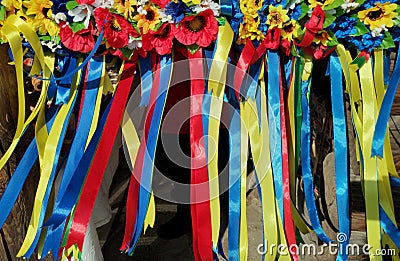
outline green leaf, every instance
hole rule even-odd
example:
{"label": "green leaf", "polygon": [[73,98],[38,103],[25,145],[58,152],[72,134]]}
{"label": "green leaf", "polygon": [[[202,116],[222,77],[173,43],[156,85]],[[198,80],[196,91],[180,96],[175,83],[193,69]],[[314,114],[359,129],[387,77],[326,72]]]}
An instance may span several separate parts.
{"label": "green leaf", "polygon": [[353,36],[359,36],[370,32],[366,26],[362,23],[359,21],[357,21],[356,24],[356,29],[357,31],[355,35]]}
{"label": "green leaf", "polygon": [[196,51],[200,48],[197,44],[194,44],[186,46],[187,48],[190,52],[192,54],[196,53]]}
{"label": "green leaf", "polygon": [[384,37],[381,45],[380,48],[384,49],[395,48],[395,44],[392,37],[389,32],[385,32],[385,37]]}
{"label": "green leaf", "polygon": [[342,5],[345,2],[342,0],[334,0],[332,4],[325,6],[324,10],[329,10],[334,9]]}
{"label": "green leaf", "polygon": [[299,18],[297,19],[300,20],[305,16],[306,16],[309,10],[309,6],[307,4],[303,3],[302,2],[300,6],[301,10],[301,14]]}
{"label": "green leaf", "polygon": [[72,1],[68,1],[66,4],[67,11],[68,10],[72,10],[78,6],[78,3],[74,0]]}
{"label": "green leaf", "polygon": [[73,22],[69,24],[70,27],[74,33],[75,33],[84,29],[85,29],[84,23],[82,22]]}
{"label": "green leaf", "polygon": [[5,19],[5,10],[4,6],[0,5],[0,21],[4,21]]}
{"label": "green leaf", "polygon": [[336,37],[332,32],[328,32],[328,34],[332,37],[332,41],[331,39],[327,44],[328,48],[329,47],[337,46],[338,45],[338,41]]}
{"label": "green leaf", "polygon": [[327,28],[330,25],[335,21],[336,17],[330,14],[325,14],[325,20],[324,18],[323,28]]}
{"label": "green leaf", "polygon": [[226,22],[226,19],[224,17],[221,17],[217,18],[217,20],[220,26],[224,26]]}
{"label": "green leaf", "polygon": [[129,59],[131,58],[133,54],[133,50],[126,48],[122,48],[120,49],[122,54],[125,58]]}

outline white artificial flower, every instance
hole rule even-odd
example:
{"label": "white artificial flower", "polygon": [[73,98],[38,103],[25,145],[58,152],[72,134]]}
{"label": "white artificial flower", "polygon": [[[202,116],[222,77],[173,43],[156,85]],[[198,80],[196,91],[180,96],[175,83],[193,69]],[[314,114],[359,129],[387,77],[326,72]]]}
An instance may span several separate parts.
{"label": "white artificial flower", "polygon": [[341,6],[342,9],[347,13],[348,13],[352,10],[358,7],[359,5],[359,3],[356,3],[351,0],[344,0],[344,2]]}
{"label": "white artificial flower", "polygon": [[114,0],[95,0],[95,3],[94,1],[93,6],[97,8],[97,7],[101,7],[107,9],[108,9],[112,8],[114,4]]}
{"label": "white artificial flower", "polygon": [[220,8],[218,4],[211,0],[204,0],[198,5],[191,6],[191,10],[196,13],[199,13],[208,9],[210,9],[213,11],[214,15],[215,16],[219,16],[220,12]]}
{"label": "white artificial flower", "polygon": [[85,4],[83,4],[78,6],[72,10],[68,11],[68,16],[69,14],[72,18],[73,16],[73,22],[79,22],[84,21],[84,24],[85,28],[88,28],[90,20],[91,14],[92,16],[93,7],[90,6]]}
{"label": "white artificial flower", "polygon": [[147,13],[147,12],[144,7],[143,5],[138,5],[137,11],[139,14],[146,15]]}
{"label": "white artificial flower", "polygon": [[63,13],[60,12],[54,15],[53,13],[52,16],[53,18],[57,24],[58,24],[63,21],[67,21],[67,16]]}
{"label": "white artificial flower", "polygon": [[296,8],[296,4],[297,6],[300,2],[300,0],[291,0],[288,4],[288,6],[290,10],[294,10]]}
{"label": "white artificial flower", "polygon": [[382,32],[388,31],[388,30],[384,24],[379,27],[375,28],[371,31],[371,35],[374,37],[377,37],[382,35]]}
{"label": "white artificial flower", "polygon": [[129,35],[129,39],[128,43],[127,48],[131,50],[140,48],[142,47],[142,43],[141,40],[136,39],[130,36]]}
{"label": "white artificial flower", "polygon": [[47,46],[52,52],[56,52],[57,49],[61,49],[61,46],[51,41],[41,41],[41,43],[43,46]]}
{"label": "white artificial flower", "polygon": [[173,23],[173,20],[171,15],[166,15],[165,11],[160,9],[157,9],[159,16],[160,14],[161,20],[164,24],[166,22],[170,23]]}

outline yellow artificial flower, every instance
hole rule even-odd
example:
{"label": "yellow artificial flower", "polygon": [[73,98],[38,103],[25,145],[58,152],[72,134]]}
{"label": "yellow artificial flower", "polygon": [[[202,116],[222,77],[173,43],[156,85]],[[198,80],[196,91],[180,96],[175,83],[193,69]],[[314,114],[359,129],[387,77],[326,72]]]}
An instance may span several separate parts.
{"label": "yellow artificial flower", "polygon": [[123,15],[125,19],[129,19],[127,18],[133,19],[133,18],[135,11],[134,6],[138,5],[136,0],[128,0],[124,1],[118,0],[115,1],[114,2],[114,7],[117,11],[119,14]]}
{"label": "yellow artificial flower", "polygon": [[22,8],[22,1],[20,0],[3,0],[1,1],[1,5],[3,5],[5,7],[6,11],[13,12],[15,12],[15,10],[18,10]]}
{"label": "yellow artificial flower", "polygon": [[281,28],[282,28],[284,23],[290,20],[287,14],[288,12],[288,10],[283,10],[281,5],[277,6],[279,7],[273,7],[275,6],[271,5],[269,7],[269,15],[268,13],[266,24],[269,25],[269,29],[276,28],[274,27]]}
{"label": "yellow artificial flower", "polygon": [[23,1],[23,4],[27,9],[25,13],[28,15],[34,15],[36,16],[41,14],[46,15],[49,17],[51,17],[51,12],[52,2],[49,0],[35,0],[33,1]]}
{"label": "yellow artificial flower", "polygon": [[182,0],[185,4],[189,6],[194,5],[199,5],[201,2],[201,0]]}
{"label": "yellow artificial flower", "polygon": [[239,25],[239,31],[238,38],[236,42],[238,44],[244,44],[246,43],[248,39],[253,40],[260,41],[264,40],[265,36],[258,28],[259,28],[259,23],[260,23],[258,19],[256,20],[251,16],[244,16],[244,23]]}
{"label": "yellow artificial flower", "polygon": [[300,29],[300,26],[297,21],[293,20],[291,20],[283,24],[281,31],[282,37],[283,39],[287,39],[290,41],[294,40],[293,39],[298,37],[298,33]]}
{"label": "yellow artificial flower", "polygon": [[366,10],[360,11],[358,13],[358,18],[365,24],[370,26],[371,30],[382,27],[382,26],[387,27],[393,27],[394,25],[393,18],[397,17],[398,15],[395,11],[397,8],[397,4],[392,4],[388,2],[383,4],[379,3],[375,3],[375,6],[370,8]]}
{"label": "yellow artificial flower", "polygon": [[321,30],[323,31],[319,31],[315,36],[313,42],[317,44],[321,44],[325,46],[327,46],[328,42],[333,39],[332,38],[325,30]]}
{"label": "yellow artificial flower", "polygon": [[322,7],[323,10],[324,8],[324,7],[333,3],[334,3],[334,0],[309,0],[309,3],[311,8],[315,8],[318,5]]}
{"label": "yellow artificial flower", "polygon": [[240,9],[243,15],[246,15],[251,16],[254,18],[258,17],[258,10],[261,9],[262,5],[262,1],[258,1],[258,4],[257,4],[252,0],[244,0],[240,1]]}
{"label": "yellow artificial flower", "polygon": [[33,29],[38,32],[38,34],[42,35],[46,35],[47,34],[51,36],[57,36],[59,33],[59,27],[54,22],[54,21],[46,17],[42,14],[39,14],[32,18],[29,18],[27,21],[28,24],[32,25]]}
{"label": "yellow artificial flower", "polygon": [[161,19],[156,7],[152,6],[153,5],[147,4],[144,9],[146,12],[146,14],[138,14],[133,17],[133,20],[137,21],[137,26],[142,29],[143,33],[145,34],[147,33],[149,29],[155,31],[156,26],[160,23]]}

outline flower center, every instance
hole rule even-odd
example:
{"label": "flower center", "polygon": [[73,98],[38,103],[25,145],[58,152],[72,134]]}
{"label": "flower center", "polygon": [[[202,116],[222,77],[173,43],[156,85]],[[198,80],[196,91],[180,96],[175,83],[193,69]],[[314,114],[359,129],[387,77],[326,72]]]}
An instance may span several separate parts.
{"label": "flower center", "polygon": [[203,28],[205,24],[204,18],[199,16],[195,16],[188,24],[188,27],[191,31],[196,32],[202,29],[204,29]]}
{"label": "flower center", "polygon": [[281,15],[278,13],[275,13],[271,14],[271,19],[273,23],[278,24],[281,22]]}
{"label": "flower center", "polygon": [[122,30],[121,26],[118,22],[116,18],[113,18],[111,21],[111,29],[117,32],[120,32]]}
{"label": "flower center", "polygon": [[294,31],[294,27],[292,23],[288,23],[287,25],[286,23],[283,27],[283,30],[287,33],[289,34],[293,32]]}
{"label": "flower center", "polygon": [[374,10],[369,12],[368,14],[368,18],[373,21],[375,21],[381,19],[383,17],[383,13],[382,9],[377,9],[379,10]]}
{"label": "flower center", "polygon": [[151,21],[154,20],[155,16],[155,14],[153,10],[147,10],[147,12],[145,16],[147,20]]}
{"label": "flower center", "polygon": [[161,38],[161,39],[166,37],[169,33],[170,29],[167,25],[160,33],[155,35],[155,37],[160,38]]}

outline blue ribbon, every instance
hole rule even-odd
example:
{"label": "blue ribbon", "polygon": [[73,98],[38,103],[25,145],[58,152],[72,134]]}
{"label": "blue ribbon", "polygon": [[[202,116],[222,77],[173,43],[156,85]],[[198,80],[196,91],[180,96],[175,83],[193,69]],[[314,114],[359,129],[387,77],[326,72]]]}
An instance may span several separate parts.
{"label": "blue ribbon", "polygon": [[397,248],[400,248],[400,232],[396,226],[395,226],[391,220],[387,215],[383,208],[380,205],[379,210],[380,222],[381,226],[384,230],[389,236],[394,244],[395,244]]}
{"label": "blue ribbon", "polygon": [[220,11],[222,15],[229,18],[232,17],[233,13],[233,5],[232,0],[221,0],[219,1],[220,7]]}
{"label": "blue ribbon", "polygon": [[398,54],[394,70],[384,97],[375,127],[375,130],[372,143],[372,150],[371,157],[378,156],[382,158],[383,156],[384,138],[386,134],[386,131],[391,109],[393,104],[394,99],[400,80],[400,55]]}
{"label": "blue ribbon", "polygon": [[392,177],[390,177],[390,182],[391,186],[398,187],[400,187],[400,179]]}
{"label": "blue ribbon", "polygon": [[[0,199],[0,227],[2,227],[13,207],[31,170],[38,157],[38,153],[37,149],[36,138],[34,138],[31,142],[21,160],[10,179],[10,180]],[[53,105],[49,110],[46,124],[48,129],[51,129],[55,118],[56,110]]]}
{"label": "blue ribbon", "polygon": [[137,221],[135,227],[135,231],[130,246],[129,253],[132,253],[137,243],[143,228],[144,222],[148,207],[150,196],[151,187],[154,168],[154,160],[159,131],[160,124],[169,86],[169,83],[172,70],[172,60],[171,55],[166,55],[161,57],[160,66],[160,83],[152,117],[146,142],[147,142],[146,147],[147,149],[144,155],[141,180],[140,183],[141,184],[139,192]]}
{"label": "blue ribbon", "polygon": [[229,198],[228,229],[228,256],[230,261],[240,260],[239,256],[240,214],[241,210],[240,191],[241,185],[241,164],[240,160],[241,146],[240,127],[241,129],[240,112],[238,107],[234,113],[233,113],[229,127],[230,145],[229,170]]}
{"label": "blue ribbon", "polygon": [[[81,104],[82,109],[75,136],[72,142],[71,147],[63,174],[56,200],[54,211],[53,213],[58,213],[58,206],[61,200],[64,196],[68,185],[84,153],[86,142],[90,129],[96,101],[98,93],[98,88],[102,74],[103,62],[101,57],[92,58],[92,59],[88,65],[88,81],[84,84],[84,76],[82,77],[84,86],[81,92],[83,97],[83,104]],[[62,236],[62,230],[60,234],[59,227],[50,226],[48,232],[45,243],[49,248],[44,247],[43,253],[45,249],[47,252],[51,249],[53,253],[57,253],[53,247],[56,246],[51,244],[56,240],[54,239]],[[63,220],[53,221],[50,217],[48,223],[61,223],[66,222]],[[53,230],[57,230],[57,232],[53,232]]]}
{"label": "blue ribbon", "polygon": [[149,52],[145,58],[140,57],[139,55],[139,63],[141,78],[141,101],[139,106],[147,106],[149,105],[150,93],[152,86],[153,80],[153,76],[151,59],[151,55]]}
{"label": "blue ribbon", "polygon": [[269,136],[275,147],[271,147],[271,156],[273,173],[275,192],[277,202],[279,207],[281,219],[284,217],[283,208],[283,204],[282,171],[282,154],[281,131],[280,108],[280,82],[279,57],[277,52],[268,50],[268,116],[268,120],[270,129]]}
{"label": "blue ribbon", "polygon": [[[72,81],[72,76],[71,78],[61,79],[57,87],[56,101],[55,105],[61,105],[67,103],[70,95],[70,89]],[[76,58],[74,57],[69,56],[65,56],[62,62],[63,63],[59,63],[60,65],[62,64],[61,68],[62,66],[63,75],[68,74],[75,69],[76,65]]]}
{"label": "blue ribbon", "polygon": [[308,212],[311,223],[313,229],[316,234],[323,242],[328,243],[332,242],[322,229],[316,207],[314,196],[314,192],[313,177],[310,165],[310,114],[308,102],[308,96],[309,90],[310,80],[302,82],[302,115],[301,138],[301,162],[302,172],[304,187],[304,191],[306,202]]}
{"label": "blue ribbon", "polygon": [[[346,250],[349,243],[350,233],[349,195],[348,188],[348,167],[347,142],[346,123],[344,105],[342,79],[342,71],[339,59],[335,53],[330,56],[330,70],[331,92],[333,123],[334,145],[335,165],[336,187],[336,196],[337,202],[340,202],[337,207],[338,213],[339,232],[345,234],[347,240],[343,242],[339,242],[340,250]],[[337,256],[337,260],[347,260],[348,255],[347,251],[339,251],[339,255]]]}

